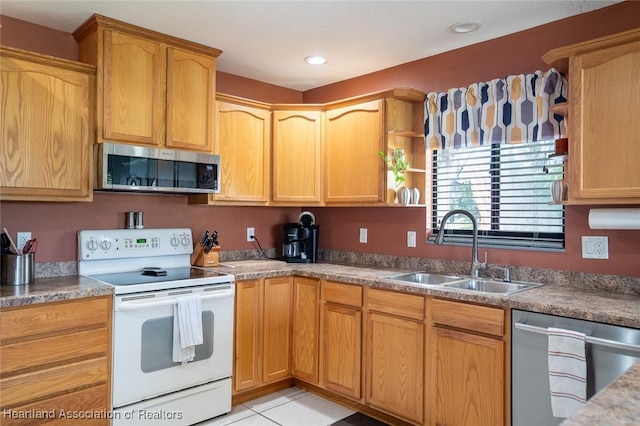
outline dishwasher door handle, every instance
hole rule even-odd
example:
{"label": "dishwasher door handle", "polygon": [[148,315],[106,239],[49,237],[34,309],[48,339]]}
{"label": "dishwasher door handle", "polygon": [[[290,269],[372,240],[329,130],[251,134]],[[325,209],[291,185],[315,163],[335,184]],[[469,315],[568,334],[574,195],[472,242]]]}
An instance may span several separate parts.
{"label": "dishwasher door handle", "polygon": [[[599,338],[590,336],[585,336],[585,341],[590,344],[631,351],[640,353],[640,345],[626,343],[612,340]],[[520,330],[531,332],[539,334],[547,335],[547,329],[543,327],[534,326],[527,324],[515,322],[514,327]]]}

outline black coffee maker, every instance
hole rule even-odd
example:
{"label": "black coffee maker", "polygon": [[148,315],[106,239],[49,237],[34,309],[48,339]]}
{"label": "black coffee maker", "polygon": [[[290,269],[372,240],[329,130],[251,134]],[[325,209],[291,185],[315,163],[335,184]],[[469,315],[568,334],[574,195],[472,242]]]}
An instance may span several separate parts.
{"label": "black coffee maker", "polygon": [[315,217],[311,212],[305,211],[300,214],[298,223],[288,223],[283,226],[284,230],[284,234],[282,250],[282,260],[291,263],[315,263],[317,260],[318,234],[319,226],[315,224]]}

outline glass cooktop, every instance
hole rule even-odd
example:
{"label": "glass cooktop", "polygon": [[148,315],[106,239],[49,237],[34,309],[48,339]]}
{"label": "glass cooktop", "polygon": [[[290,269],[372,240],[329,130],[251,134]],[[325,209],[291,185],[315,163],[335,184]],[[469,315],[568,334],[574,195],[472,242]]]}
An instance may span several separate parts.
{"label": "glass cooktop", "polygon": [[89,277],[113,286],[127,286],[145,284],[151,284],[172,281],[184,281],[180,286],[212,284],[231,281],[228,274],[211,269],[191,267],[167,268],[150,267],[128,272],[112,273],[93,275]]}

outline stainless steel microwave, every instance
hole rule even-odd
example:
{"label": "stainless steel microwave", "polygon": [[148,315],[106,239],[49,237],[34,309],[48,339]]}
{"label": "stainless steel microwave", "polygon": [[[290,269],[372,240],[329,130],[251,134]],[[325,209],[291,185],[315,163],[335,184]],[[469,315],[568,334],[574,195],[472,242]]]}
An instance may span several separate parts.
{"label": "stainless steel microwave", "polygon": [[182,194],[205,193],[219,193],[220,176],[221,172],[220,161],[220,156],[216,155],[179,150],[136,146],[132,145],[112,143],[101,143],[95,145],[96,168],[97,174],[95,189],[102,190]]}

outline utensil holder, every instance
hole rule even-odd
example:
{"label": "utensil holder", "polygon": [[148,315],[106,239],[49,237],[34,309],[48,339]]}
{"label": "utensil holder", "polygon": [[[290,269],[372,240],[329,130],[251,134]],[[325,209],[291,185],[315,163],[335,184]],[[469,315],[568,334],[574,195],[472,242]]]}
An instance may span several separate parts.
{"label": "utensil holder", "polygon": [[191,263],[193,266],[206,267],[214,267],[219,265],[219,253],[220,247],[213,247],[207,254],[201,246],[198,246],[191,255]]}
{"label": "utensil holder", "polygon": [[35,253],[21,254],[2,253],[0,265],[0,284],[4,286],[18,286],[33,283],[35,278]]}

